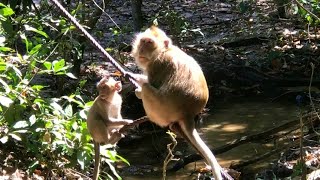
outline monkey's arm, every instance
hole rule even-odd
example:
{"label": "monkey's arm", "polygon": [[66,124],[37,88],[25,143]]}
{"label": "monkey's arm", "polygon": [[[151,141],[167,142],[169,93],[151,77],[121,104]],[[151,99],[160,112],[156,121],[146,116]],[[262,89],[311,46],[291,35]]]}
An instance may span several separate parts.
{"label": "monkey's arm", "polygon": [[121,133],[126,133],[127,130],[136,126],[147,121],[149,121],[149,118],[147,116],[143,116],[143,117],[137,119],[133,121],[133,123],[125,125],[118,131]]}
{"label": "monkey's arm", "polygon": [[111,118],[110,116],[109,120],[105,120],[105,124],[108,126],[116,126],[127,125],[133,123],[133,120],[125,119]]}

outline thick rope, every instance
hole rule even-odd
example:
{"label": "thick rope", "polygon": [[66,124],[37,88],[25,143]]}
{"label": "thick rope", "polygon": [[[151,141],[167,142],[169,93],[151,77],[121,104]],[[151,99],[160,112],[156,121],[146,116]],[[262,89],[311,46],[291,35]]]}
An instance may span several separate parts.
{"label": "thick rope", "polygon": [[86,31],[68,11],[57,1],[59,0],[51,0],[62,12],[75,26],[79,29],[92,44],[92,45],[100,51],[107,60],[121,72],[121,74],[128,78],[131,83],[137,87],[139,87],[132,76],[114,59],[110,56],[98,42]]}

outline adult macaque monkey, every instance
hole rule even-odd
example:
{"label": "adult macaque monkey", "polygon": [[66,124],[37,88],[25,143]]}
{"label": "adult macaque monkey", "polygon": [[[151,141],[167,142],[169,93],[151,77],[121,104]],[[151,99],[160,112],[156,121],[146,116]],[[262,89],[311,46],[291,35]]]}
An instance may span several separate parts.
{"label": "adult macaque monkey", "polygon": [[214,155],[200,137],[196,129],[194,120],[195,116],[201,112],[207,103],[209,95],[207,84],[203,73],[200,67],[196,61],[176,46],[173,45],[171,39],[159,28],[153,26],[143,32],[138,34],[133,42],[132,54],[139,67],[144,71],[144,75],[132,74],[131,75],[141,87],[136,90],[137,96],[142,99],[145,111],[150,120],[162,127],[169,126],[170,129],[186,138],[193,146],[206,160],[210,164],[214,176],[216,180],[222,180],[222,174],[228,179],[233,179],[227,173],[223,172]]}
{"label": "adult macaque monkey", "polygon": [[90,133],[93,139],[94,144],[95,156],[95,164],[93,176],[93,180],[97,180],[98,179],[100,164],[100,143],[105,144],[116,144],[124,135],[118,131],[125,125],[132,123],[134,121],[130,120],[122,119],[121,112],[122,99],[118,92],[121,91],[122,86],[120,81],[116,81],[110,77],[105,77],[101,79],[97,85],[97,88],[99,93],[88,113],[87,122],[87,126]]}

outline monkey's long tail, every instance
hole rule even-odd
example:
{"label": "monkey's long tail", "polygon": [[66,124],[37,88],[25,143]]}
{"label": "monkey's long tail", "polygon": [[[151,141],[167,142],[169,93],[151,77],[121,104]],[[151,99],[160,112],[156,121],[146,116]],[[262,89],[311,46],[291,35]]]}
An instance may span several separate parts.
{"label": "monkey's long tail", "polygon": [[233,180],[233,178],[227,173],[223,171],[221,167],[218,163],[214,155],[208,147],[201,138],[198,133],[194,126],[189,127],[182,125],[177,124],[179,123],[174,123],[169,126],[170,129],[175,132],[183,136],[194,148],[197,151],[203,156],[210,165],[212,169],[212,172],[215,178],[215,179],[220,180],[222,179],[222,176],[228,180]]}
{"label": "monkey's long tail", "polygon": [[51,0],[60,10],[67,18],[68,19],[78,28],[91,43],[92,45],[102,53],[105,58],[106,59],[114,66],[126,77],[128,77],[129,80],[136,88],[139,87],[138,85],[132,76],[121,66],[119,62],[112,58],[97,41],[80,25],[77,21],[58,1],[59,0]]}

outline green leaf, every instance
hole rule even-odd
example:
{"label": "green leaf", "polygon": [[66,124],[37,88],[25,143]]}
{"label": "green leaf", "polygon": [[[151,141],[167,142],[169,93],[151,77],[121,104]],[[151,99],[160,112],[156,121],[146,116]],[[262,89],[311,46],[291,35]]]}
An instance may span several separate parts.
{"label": "green leaf", "polygon": [[8,68],[7,67],[6,63],[2,62],[0,62],[0,71],[4,71]]}
{"label": "green leaf", "polygon": [[9,52],[14,50],[8,47],[0,47],[0,51],[5,52]]}
{"label": "green leaf", "polygon": [[21,33],[20,36],[21,39],[24,40],[27,52],[28,50],[29,52],[29,46],[32,44],[29,44],[29,42],[25,34],[23,33]]}
{"label": "green leaf", "polygon": [[10,98],[3,96],[0,95],[0,104],[1,104],[6,107],[9,107],[13,102]]}
{"label": "green leaf", "polygon": [[43,64],[47,70],[51,70],[52,66],[52,63],[47,61],[43,63]]}
{"label": "green leaf", "polygon": [[18,129],[24,128],[29,126],[28,122],[26,121],[20,121],[16,122],[14,126],[13,127],[13,128]]}
{"label": "green leaf", "polygon": [[[62,140],[63,139],[63,135],[59,132],[55,131],[51,132],[54,134],[56,139]],[[63,144],[65,144],[64,142]]]}
{"label": "green leaf", "polygon": [[60,145],[61,146],[66,144],[67,143],[63,140],[55,140],[53,143],[57,145]]}
{"label": "green leaf", "polygon": [[6,41],[6,37],[2,36],[0,36],[0,46],[4,46],[4,42]]}
{"label": "green leaf", "polygon": [[55,110],[60,111],[58,112],[63,112],[63,110],[61,106],[57,103],[56,102],[52,102],[51,104],[50,102],[50,106]]}
{"label": "green leaf", "polygon": [[83,88],[87,81],[88,80],[83,79],[85,80],[81,80],[79,83],[79,87],[82,88]]}
{"label": "green leaf", "polygon": [[27,31],[31,31],[39,34],[45,37],[46,38],[50,37],[44,32],[40,30],[38,30],[35,28],[28,25],[24,25],[24,26],[26,30]]}
{"label": "green leaf", "polygon": [[53,69],[55,73],[59,72],[65,65],[65,61],[66,60],[62,59],[58,61],[54,61],[53,64]]}
{"label": "green leaf", "polygon": [[21,130],[17,130],[13,131],[13,132],[21,134],[21,133],[25,133],[30,132],[28,130],[24,129],[19,129]]}
{"label": "green leaf", "polygon": [[114,162],[118,159],[116,157],[116,153],[117,152],[108,150],[106,151],[107,153],[107,157],[111,158],[109,159],[112,160]]}
{"label": "green leaf", "polygon": [[81,110],[79,113],[80,117],[83,119],[87,119],[87,115],[85,111],[86,110]]}
{"label": "green leaf", "polygon": [[4,137],[0,138],[0,142],[4,144],[8,141],[8,136],[2,136]]}
{"label": "green leaf", "polygon": [[42,48],[42,44],[40,44],[36,45],[35,47],[33,47],[29,53],[31,55],[36,54],[34,53],[40,52],[38,51]]}
{"label": "green leaf", "polygon": [[0,2],[0,7],[7,7],[5,4],[1,3]]}
{"label": "green leaf", "polygon": [[306,16],[307,21],[311,24],[313,21],[312,17],[308,14]]}
{"label": "green leaf", "polygon": [[[8,36],[15,36],[17,32],[14,31],[14,27],[11,20],[2,18],[1,17],[2,17],[4,16],[0,16],[0,17],[1,23],[1,27]],[[2,32],[1,32],[2,34],[4,33]]]}
{"label": "green leaf", "polygon": [[6,16],[4,17],[11,16],[13,13],[14,15],[14,12],[11,8],[7,7],[0,9],[0,15]]}
{"label": "green leaf", "polygon": [[70,104],[68,104],[65,109],[64,112],[65,110],[65,115],[70,118],[71,116],[72,118],[73,112],[72,105]]}
{"label": "green leaf", "polygon": [[[83,99],[80,95],[76,95],[75,97],[79,99],[80,101],[81,99],[81,104],[83,105],[84,100]],[[80,103],[80,102],[79,101],[79,103]]]}
{"label": "green leaf", "polygon": [[90,101],[85,104],[85,108],[89,108],[93,105],[94,101]]}
{"label": "green leaf", "polygon": [[116,157],[118,158],[125,163],[130,166],[130,165],[129,161],[124,158],[121,156],[117,154]]}
{"label": "green leaf", "polygon": [[31,127],[34,123],[35,125],[36,120],[36,116],[34,114],[32,115],[31,115],[29,119],[30,125]]}
{"label": "green leaf", "polygon": [[77,161],[79,164],[82,170],[83,169],[84,169],[86,164],[90,161],[88,160],[91,159],[91,155],[85,151],[81,150],[77,152]]}
{"label": "green leaf", "polygon": [[14,70],[15,74],[15,75],[19,77],[20,80],[22,76],[22,75],[21,71],[16,67],[14,65],[10,64],[9,63],[7,67],[10,68],[12,68]]}
{"label": "green leaf", "polygon": [[61,19],[59,22],[60,27],[61,26],[66,24],[66,20],[65,19]]}
{"label": "green leaf", "polygon": [[28,168],[29,169],[33,169],[39,165],[39,162],[40,161],[36,160],[31,164],[30,165]]}
{"label": "green leaf", "polygon": [[77,79],[77,77],[76,77],[71,73],[66,73],[67,76],[73,79]]}
{"label": "green leaf", "polygon": [[32,89],[38,91],[42,90],[45,86],[41,85],[34,85],[33,84]]}
{"label": "green leaf", "polygon": [[[3,88],[4,86],[5,92],[7,95],[11,90],[8,84],[0,78],[0,84],[2,84]],[[1,64],[0,67],[1,69]]]}
{"label": "green leaf", "polygon": [[[72,128],[73,130],[77,130],[79,126],[77,123],[78,122],[74,122],[73,124],[72,122]],[[80,135],[81,137],[81,134]]]}
{"label": "green leaf", "polygon": [[12,137],[14,139],[18,141],[21,141],[23,139],[19,138],[21,137],[17,135],[12,133],[7,134]]}
{"label": "green leaf", "polygon": [[110,164],[112,163],[107,161],[106,163],[108,164],[110,169],[114,175],[119,179],[117,180],[122,180],[121,176],[118,174],[113,164]]}

